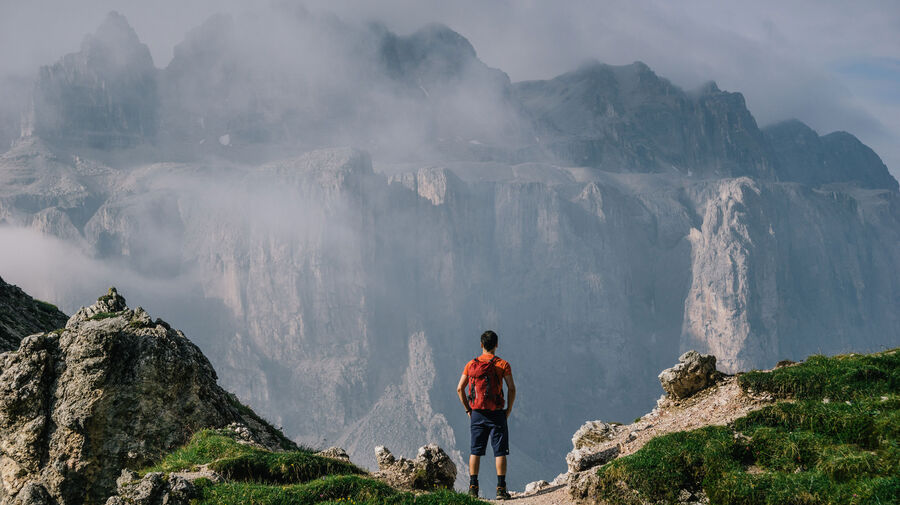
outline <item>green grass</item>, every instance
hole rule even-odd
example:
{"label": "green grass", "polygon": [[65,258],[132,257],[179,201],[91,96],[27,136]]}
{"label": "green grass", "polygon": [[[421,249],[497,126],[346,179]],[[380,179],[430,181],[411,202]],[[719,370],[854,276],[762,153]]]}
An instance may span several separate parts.
{"label": "green grass", "polygon": [[752,372],[738,377],[743,388],[795,399],[791,402],[780,402],[749,414],[726,427],[707,427],[691,431],[674,433],[655,438],[634,454],[615,460],[599,469],[595,496],[612,504],[629,505],[647,502],[676,503],[680,490],[705,491],[713,504],[731,505],[822,504],[900,504],[900,362],[896,351],[872,355],[814,356],[804,363],[768,372]]}
{"label": "green grass", "polygon": [[276,486],[239,482],[202,486],[201,497],[195,501],[196,505],[248,504],[259,505],[310,505],[314,504],[353,505],[472,505],[485,503],[466,495],[445,490],[416,495],[412,493],[399,491],[381,482],[353,475],[330,476],[302,484]]}
{"label": "green grass", "polygon": [[274,484],[283,484],[305,482],[327,475],[362,474],[366,473],[354,465],[345,462],[319,456],[307,452],[297,451],[274,453],[266,451],[256,450],[251,452],[217,460],[210,465],[212,469],[227,479],[232,480],[262,482]]}
{"label": "green grass", "polygon": [[742,389],[762,392],[768,392],[784,398],[819,400],[827,398],[833,401],[844,401],[864,397],[870,397],[900,390],[900,352],[894,350],[868,355],[853,354],[831,357],[816,355],[801,364],[776,369],[770,372],[753,371],[739,376],[738,381]]}
{"label": "green grass", "polygon": [[345,505],[351,504],[366,505],[476,505],[484,502],[449,490],[443,490],[417,495],[399,491],[381,482],[365,477],[365,471],[349,463],[317,456],[309,449],[281,452],[272,452],[237,443],[229,432],[216,430],[202,430],[194,435],[188,444],[168,455],[157,464],[140,472],[144,474],[154,471],[166,473],[194,469],[201,465],[207,465],[226,479],[224,483],[216,484],[204,479],[196,481],[200,496],[191,503],[195,505],[287,505],[327,503]]}
{"label": "green grass", "polygon": [[201,430],[193,435],[190,441],[182,447],[170,453],[154,466],[144,469],[139,473],[143,475],[150,472],[170,472],[190,470],[202,465],[224,458],[232,458],[252,453],[255,449],[247,445],[238,444],[234,438],[217,430]]}
{"label": "green grass", "polygon": [[48,312],[54,313],[59,311],[58,307],[52,303],[37,299],[34,299],[34,302],[45,311]]}

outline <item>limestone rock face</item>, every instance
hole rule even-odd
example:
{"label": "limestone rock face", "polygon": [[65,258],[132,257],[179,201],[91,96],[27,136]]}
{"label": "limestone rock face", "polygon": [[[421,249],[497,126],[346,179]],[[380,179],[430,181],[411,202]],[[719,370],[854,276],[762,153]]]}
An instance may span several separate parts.
{"label": "limestone rock face", "polygon": [[452,489],[456,479],[457,467],[443,450],[435,444],[430,444],[419,448],[416,458],[412,460],[401,457],[398,461],[385,446],[376,446],[375,451],[378,467],[375,477],[383,480],[393,486],[406,489],[423,490],[442,488]]}
{"label": "limestone rock face", "polygon": [[675,398],[686,398],[714,383],[717,374],[716,369],[716,357],[712,355],[702,355],[695,351],[688,351],[679,357],[679,363],[672,367],[662,371],[659,375],[660,382],[664,390]]}
{"label": "limestone rock face", "polygon": [[17,287],[6,283],[0,277],[0,353],[18,348],[21,341],[26,336],[63,327],[66,323],[67,317],[56,307],[48,303],[36,300]]}
{"label": "limestone rock face", "polygon": [[589,421],[580,427],[572,437],[573,450],[565,456],[569,474],[583,471],[604,464],[618,456],[620,449],[612,440],[626,428],[622,425],[614,423],[605,423],[601,421]]}
{"label": "limestone rock face", "polygon": [[122,467],[143,467],[183,443],[199,428],[224,427],[233,421],[246,425],[257,443],[272,449],[292,446],[280,434],[240,406],[236,399],[217,385],[215,371],[199,349],[180,332],[158,318],[154,323],[143,309],[128,309],[124,298],[113,288],[93,305],[83,308],[70,318],[64,330],[27,336],[16,351],[1,354],[0,384],[0,501],[38,500],[46,495],[59,505],[104,501],[115,489],[116,480]]}
{"label": "limestone rock face", "polygon": [[599,421],[588,421],[577,430],[572,438],[572,442],[574,449],[578,449],[594,447],[608,441],[619,433],[624,429],[622,425],[614,423],[607,423]]}

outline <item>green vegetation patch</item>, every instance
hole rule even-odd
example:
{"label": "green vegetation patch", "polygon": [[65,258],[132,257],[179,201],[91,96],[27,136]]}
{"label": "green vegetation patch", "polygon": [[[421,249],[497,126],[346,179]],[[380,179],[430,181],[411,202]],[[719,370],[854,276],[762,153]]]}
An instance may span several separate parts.
{"label": "green vegetation patch", "polygon": [[38,299],[34,299],[34,302],[43,310],[47,312],[55,313],[59,311],[58,307],[51,303]]}
{"label": "green vegetation patch", "polygon": [[364,472],[356,466],[346,462],[319,456],[306,452],[297,451],[278,453],[259,450],[255,450],[244,454],[217,460],[210,464],[210,468],[229,480],[251,481],[278,484],[306,482],[327,475],[364,474]]}
{"label": "green vegetation patch", "polygon": [[268,505],[309,505],[313,504],[394,505],[483,505],[483,502],[463,494],[445,490],[419,495],[399,491],[381,482],[353,475],[327,476],[304,484],[276,486],[239,482],[202,486],[201,497],[194,502],[198,505],[241,504]]}
{"label": "green vegetation patch", "polygon": [[365,472],[350,463],[318,456],[307,450],[274,453],[238,443],[228,431],[204,430],[195,434],[189,443],[165,457],[160,463],[140,473],[145,474],[152,471],[170,472],[189,470],[205,464],[225,478],[227,482],[217,484],[203,478],[195,482],[200,495],[192,504],[239,505],[243,504],[268,505],[320,504],[318,503],[373,505],[377,504],[394,505],[476,505],[484,502],[449,490],[417,495],[399,491],[379,481],[364,477]]}
{"label": "green vegetation patch", "polygon": [[830,357],[818,355],[812,356],[800,364],[776,369],[770,372],[754,371],[738,376],[738,383],[743,389],[758,392],[767,392],[786,398],[821,400],[827,398],[833,401],[851,401],[857,398],[881,395],[900,390],[900,351],[894,350],[868,355],[853,354]]}
{"label": "green vegetation patch", "polygon": [[751,505],[800,504],[900,504],[900,397],[897,352],[888,352],[869,356],[852,355],[829,358],[816,356],[804,363],[768,372],[755,372],[739,377],[742,387],[796,398],[796,402],[780,402],[749,414],[727,427],[706,427],[691,431],[674,433],[655,438],[634,454],[615,460],[599,469],[596,498],[612,504],[677,503],[680,490],[705,491],[711,503]]}
{"label": "green vegetation patch", "polygon": [[201,465],[208,464],[222,458],[232,458],[252,453],[255,449],[249,445],[239,444],[229,433],[216,430],[201,430],[194,434],[187,444],[165,456],[160,462],[139,472],[142,475],[152,472],[162,472],[167,473],[171,472],[192,470]]}

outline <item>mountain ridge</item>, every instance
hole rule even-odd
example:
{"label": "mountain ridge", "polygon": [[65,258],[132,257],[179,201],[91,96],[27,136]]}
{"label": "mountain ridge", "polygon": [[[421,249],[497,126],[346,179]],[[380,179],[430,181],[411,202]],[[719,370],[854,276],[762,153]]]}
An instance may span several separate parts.
{"label": "mountain ridge", "polygon": [[[482,63],[467,39],[444,25],[429,25],[408,36],[397,36],[378,24],[358,29],[335,20],[324,22],[305,12],[285,16],[299,26],[314,26],[330,49],[305,52],[294,68],[270,68],[253,59],[253,51],[264,51],[271,35],[249,45],[246,38],[261,27],[224,15],[213,16],[176,45],[174,59],[163,69],[155,68],[147,49],[121,15],[112,12],[94,35],[86,37],[82,50],[41,71],[22,132],[65,143],[105,149],[122,149],[146,142],[174,152],[227,155],[228,148],[280,144],[306,150],[339,142],[354,144],[400,158],[422,157],[424,147],[445,160],[515,161],[524,159],[554,161],[614,171],[672,171],[699,177],[753,176],[761,179],[815,183],[855,183],[865,187],[897,190],[897,184],[877,155],[853,137],[835,133],[821,137],[820,146],[798,144],[785,137],[783,124],[759,129],[741,94],[722,91],[713,83],[688,94],[640,62],[616,67],[594,61],[549,80],[511,83],[507,75]],[[293,75],[342,57],[351,63],[313,78]],[[386,131],[411,135],[414,128],[420,144],[386,148]],[[341,80],[370,79],[372,89],[357,94]],[[92,91],[91,82],[111,88]],[[71,108],[72,99],[82,103],[81,109]],[[349,35],[351,40],[338,43],[335,38]],[[372,121],[383,125],[381,131],[371,128]]]}

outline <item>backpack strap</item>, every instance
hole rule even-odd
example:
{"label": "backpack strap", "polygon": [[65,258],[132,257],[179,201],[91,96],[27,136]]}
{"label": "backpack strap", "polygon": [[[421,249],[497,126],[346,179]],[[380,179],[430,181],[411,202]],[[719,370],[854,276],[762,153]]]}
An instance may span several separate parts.
{"label": "backpack strap", "polygon": [[[475,386],[474,381],[470,381],[469,384],[469,393],[468,398],[469,402],[473,402],[475,398]],[[470,363],[476,363],[478,362],[477,357],[475,357]],[[468,377],[474,378],[474,376],[470,376]]]}

